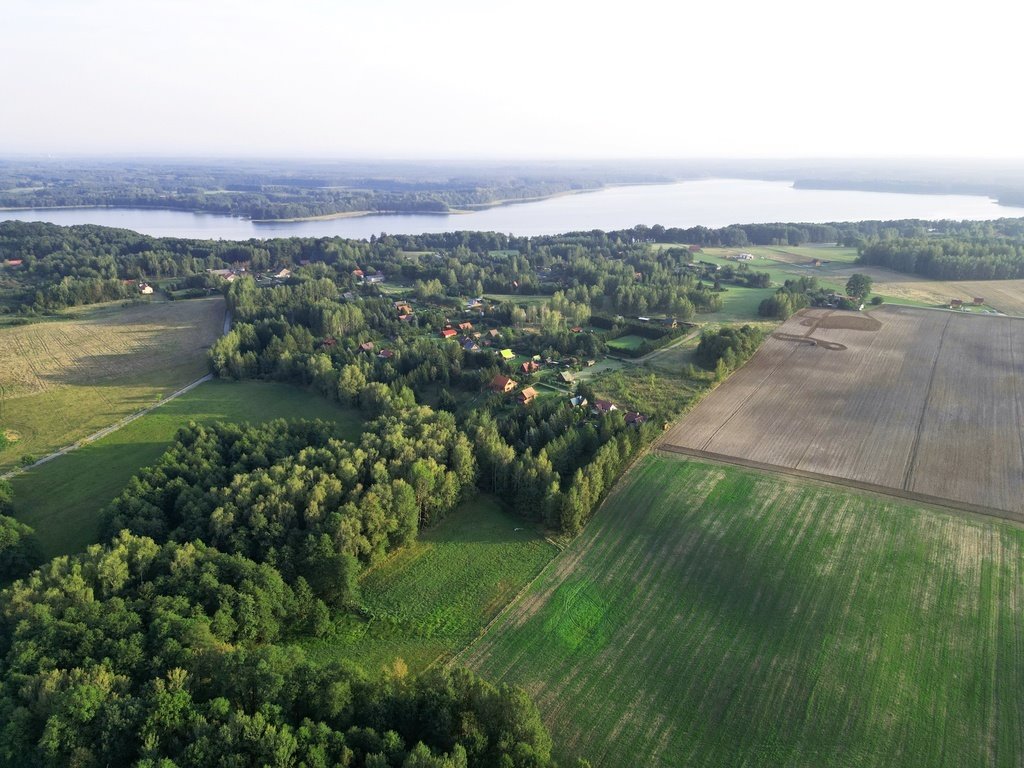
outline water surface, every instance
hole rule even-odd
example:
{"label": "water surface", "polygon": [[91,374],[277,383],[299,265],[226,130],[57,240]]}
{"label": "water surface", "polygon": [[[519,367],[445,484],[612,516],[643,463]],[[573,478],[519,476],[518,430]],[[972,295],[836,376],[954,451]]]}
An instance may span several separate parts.
{"label": "water surface", "polygon": [[835,190],[794,189],[790,183],[727,179],[711,179],[660,185],[614,187],[591,193],[560,196],[541,201],[502,206],[464,215],[392,214],[297,222],[258,222],[236,217],[179,211],[113,208],[38,209],[0,212],[0,219],[50,222],[64,225],[89,223],[125,228],[153,236],[239,240],[254,238],[338,236],[363,239],[380,234],[414,234],[460,230],[494,231],[522,236],[543,235],[573,231],[625,229],[639,224],[681,227],[777,222],[833,222],[878,219],[953,219],[986,220],[1007,217],[1024,217],[1024,208],[998,205],[994,200],[983,196],[910,194]]}

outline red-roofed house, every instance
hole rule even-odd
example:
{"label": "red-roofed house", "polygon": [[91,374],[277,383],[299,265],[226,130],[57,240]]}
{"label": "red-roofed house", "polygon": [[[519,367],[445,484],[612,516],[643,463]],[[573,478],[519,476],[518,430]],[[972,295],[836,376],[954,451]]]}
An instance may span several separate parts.
{"label": "red-roofed house", "polygon": [[607,400],[595,399],[593,406],[593,411],[596,413],[608,413],[619,409],[613,402]]}
{"label": "red-roofed house", "polygon": [[457,330],[450,328],[446,328],[441,331],[441,337],[445,339],[449,339],[457,336]]}

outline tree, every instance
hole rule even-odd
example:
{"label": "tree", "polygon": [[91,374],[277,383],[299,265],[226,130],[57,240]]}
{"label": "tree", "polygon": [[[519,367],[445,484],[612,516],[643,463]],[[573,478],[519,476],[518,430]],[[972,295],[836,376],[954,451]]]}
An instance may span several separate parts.
{"label": "tree", "polygon": [[854,273],[848,280],[846,284],[846,290],[847,294],[862,301],[870,293],[872,286],[872,280],[869,276],[859,273]]}

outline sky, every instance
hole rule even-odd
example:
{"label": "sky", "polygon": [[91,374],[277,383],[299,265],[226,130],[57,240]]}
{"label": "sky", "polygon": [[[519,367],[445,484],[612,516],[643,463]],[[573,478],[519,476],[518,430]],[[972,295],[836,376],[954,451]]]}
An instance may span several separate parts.
{"label": "sky", "polygon": [[443,0],[1,0],[0,5],[0,153],[343,158],[525,158],[536,159],[744,157],[1024,157],[1019,42],[1024,6],[1006,0],[962,2],[892,0],[837,4],[807,0],[691,2],[519,0],[503,3]]}

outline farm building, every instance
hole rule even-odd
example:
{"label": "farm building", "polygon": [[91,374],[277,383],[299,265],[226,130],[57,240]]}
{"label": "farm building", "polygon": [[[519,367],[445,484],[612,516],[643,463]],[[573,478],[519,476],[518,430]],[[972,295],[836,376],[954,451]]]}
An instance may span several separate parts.
{"label": "farm building", "polygon": [[511,392],[518,386],[517,382],[510,378],[502,375],[497,375],[492,380],[489,386],[489,388],[493,391],[505,394]]}
{"label": "farm building", "polygon": [[976,306],[982,306],[985,302],[984,298],[982,297],[974,297],[973,300],[973,304]]}
{"label": "farm building", "polygon": [[517,394],[516,398],[521,404],[526,405],[536,398],[538,393],[531,387],[526,387]]}
{"label": "farm building", "polygon": [[958,309],[962,308],[963,304],[963,299],[951,299],[949,306],[952,309]]}

